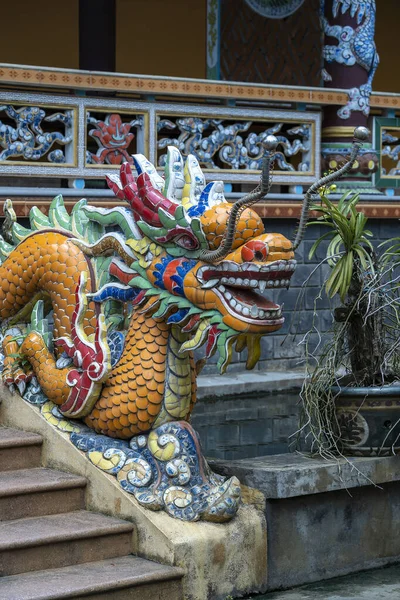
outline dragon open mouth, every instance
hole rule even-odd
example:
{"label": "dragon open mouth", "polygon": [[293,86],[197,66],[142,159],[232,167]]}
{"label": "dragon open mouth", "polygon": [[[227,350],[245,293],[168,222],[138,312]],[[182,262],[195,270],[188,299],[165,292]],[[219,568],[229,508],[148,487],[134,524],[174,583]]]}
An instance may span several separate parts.
{"label": "dragon open mouth", "polygon": [[223,261],[217,265],[201,267],[197,273],[197,278],[201,283],[203,289],[212,289],[219,297],[229,312],[236,314],[243,320],[250,323],[262,325],[275,325],[284,323],[281,306],[262,296],[266,288],[273,289],[289,286],[291,277],[296,267],[296,260],[280,260],[265,264],[248,263],[238,264],[232,261]]}

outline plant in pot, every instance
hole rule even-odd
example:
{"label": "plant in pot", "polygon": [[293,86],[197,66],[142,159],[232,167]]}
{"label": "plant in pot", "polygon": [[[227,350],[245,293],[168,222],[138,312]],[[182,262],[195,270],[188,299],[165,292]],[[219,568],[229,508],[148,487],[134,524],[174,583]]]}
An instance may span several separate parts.
{"label": "plant in pot", "polygon": [[345,194],[336,204],[329,199],[329,186],[319,189],[320,201],[311,207],[317,218],[308,223],[308,227],[320,226],[324,231],[310,249],[310,257],[324,249],[323,268],[324,280],[320,295],[324,293],[332,300],[334,305],[332,327],[326,342],[315,346],[318,310],[314,311],[314,326],[304,337],[307,376],[301,393],[302,407],[300,430],[308,441],[310,450],[326,456],[338,455],[388,455],[400,451],[400,238],[381,244],[374,242],[372,234],[367,228],[367,217],[357,209],[358,195]]}

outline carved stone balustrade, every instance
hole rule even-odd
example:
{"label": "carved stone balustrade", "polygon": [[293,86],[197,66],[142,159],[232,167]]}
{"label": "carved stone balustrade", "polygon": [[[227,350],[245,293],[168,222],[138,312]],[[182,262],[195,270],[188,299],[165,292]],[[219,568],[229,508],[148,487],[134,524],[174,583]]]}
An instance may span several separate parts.
{"label": "carved stone balustrade", "polygon": [[[338,167],[337,160],[324,155],[321,162],[321,126],[323,109],[330,106],[347,106],[348,90],[256,84],[93,72],[15,65],[0,65],[0,199],[9,195],[21,197],[14,205],[20,214],[27,214],[30,205],[42,187],[44,208],[47,204],[45,188],[86,188],[87,195],[105,199],[108,194],[98,182],[107,174],[116,173],[123,161],[131,162],[131,154],[143,153],[161,170],[165,163],[167,145],[176,146],[184,156],[194,154],[201,164],[207,180],[222,180],[233,193],[243,191],[242,185],[258,183],[260,163],[265,150],[265,139],[272,132],[279,140],[274,170],[274,189],[261,210],[263,216],[296,217],[301,197],[294,194],[315,181],[321,171]],[[400,95],[373,92],[370,99],[371,112],[369,127],[375,131],[373,142],[380,163],[371,190],[379,201],[386,199],[376,188],[397,188],[397,125],[396,110],[400,111]],[[283,208],[272,214],[269,206],[279,195]],[[368,160],[364,170],[372,172]],[[365,162],[368,156],[360,157]]]}

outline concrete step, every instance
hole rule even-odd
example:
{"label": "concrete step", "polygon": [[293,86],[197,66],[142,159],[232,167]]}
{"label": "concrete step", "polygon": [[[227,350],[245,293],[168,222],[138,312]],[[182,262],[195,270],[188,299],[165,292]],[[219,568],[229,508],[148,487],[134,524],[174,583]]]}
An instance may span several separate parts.
{"label": "concrete step", "polygon": [[0,427],[0,471],[6,471],[26,468],[37,467],[41,465],[41,457],[42,437],[37,434],[18,430],[10,428]]}
{"label": "concrete step", "polygon": [[0,472],[0,521],[3,521],[61,513],[65,513],[85,508],[85,494],[86,478],[47,468],[32,468],[30,469],[21,469],[14,471],[8,471]]}
{"label": "concrete step", "polygon": [[86,511],[78,511],[66,513],[1,522],[0,527],[0,577],[14,574],[47,569],[52,569],[127,555],[131,552],[133,524],[111,517]]}
{"label": "concrete step", "polygon": [[79,565],[0,578],[0,600],[49,600],[90,597],[90,600],[100,599],[117,600],[183,600],[181,580],[184,573],[182,569],[162,565],[134,556],[127,556],[115,559],[93,562]]}

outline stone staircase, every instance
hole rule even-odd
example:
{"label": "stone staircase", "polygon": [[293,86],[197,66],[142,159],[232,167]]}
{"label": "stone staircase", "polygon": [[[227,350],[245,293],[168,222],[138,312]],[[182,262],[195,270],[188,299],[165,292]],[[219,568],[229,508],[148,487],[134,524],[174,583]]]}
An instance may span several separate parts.
{"label": "stone staircase", "polygon": [[133,524],[125,521],[85,510],[85,478],[55,470],[41,467],[41,455],[42,437],[36,434],[0,427],[0,600],[42,600],[76,598],[119,600],[182,600],[182,584],[183,570],[159,564],[131,555]]}

